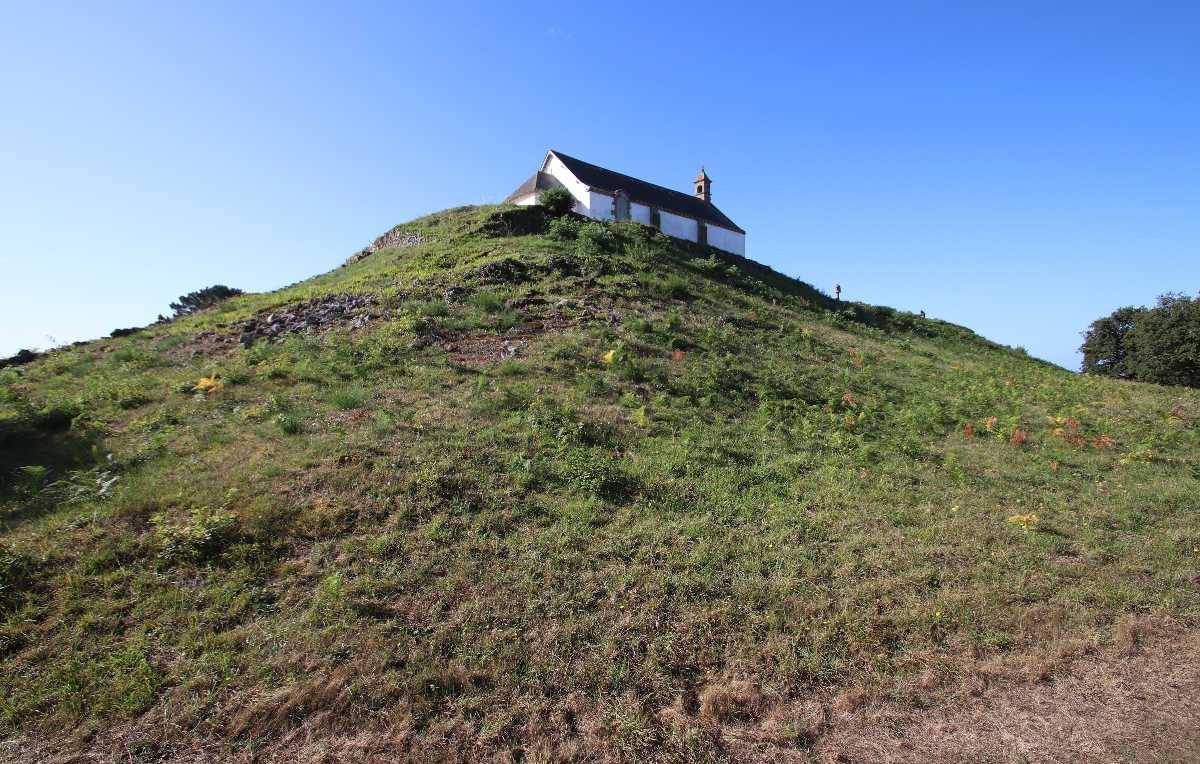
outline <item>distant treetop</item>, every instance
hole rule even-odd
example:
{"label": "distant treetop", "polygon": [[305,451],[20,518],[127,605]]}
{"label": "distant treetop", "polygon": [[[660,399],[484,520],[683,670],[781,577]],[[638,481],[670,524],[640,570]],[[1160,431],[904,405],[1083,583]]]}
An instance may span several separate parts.
{"label": "distant treetop", "polygon": [[187,294],[179,297],[177,302],[172,302],[169,307],[174,311],[174,317],[186,316],[217,304],[222,301],[231,297],[243,294],[242,290],[222,285],[213,285]]}

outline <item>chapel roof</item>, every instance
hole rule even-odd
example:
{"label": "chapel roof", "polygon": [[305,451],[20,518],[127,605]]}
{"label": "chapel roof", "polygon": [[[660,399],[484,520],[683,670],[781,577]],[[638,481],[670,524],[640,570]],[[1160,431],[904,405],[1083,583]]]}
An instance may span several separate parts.
{"label": "chapel roof", "polygon": [[[577,159],[552,149],[549,154],[556,156],[580,181],[595,190],[610,193],[621,190],[627,194],[630,200],[741,233],[746,233],[709,201],[688,194],[651,183]],[[546,173],[539,173],[525,183],[537,182],[539,176]],[[510,198],[517,196],[520,190]]]}

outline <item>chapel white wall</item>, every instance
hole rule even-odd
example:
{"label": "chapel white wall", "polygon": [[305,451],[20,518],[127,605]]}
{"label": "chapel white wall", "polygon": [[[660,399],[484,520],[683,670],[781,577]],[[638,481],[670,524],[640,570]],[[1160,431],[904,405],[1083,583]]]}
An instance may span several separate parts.
{"label": "chapel white wall", "polygon": [[600,220],[610,220],[614,219],[613,208],[614,199],[611,195],[606,194],[594,191],[588,191],[589,197],[588,206],[589,210],[586,214],[591,217]]}
{"label": "chapel white wall", "polygon": [[676,215],[666,211],[660,211],[660,230],[665,234],[693,242],[697,241],[697,220]]}
{"label": "chapel white wall", "polygon": [[707,236],[708,244],[724,251],[743,256],[745,255],[745,238],[744,234],[709,224],[707,228]]}
{"label": "chapel white wall", "polygon": [[[541,170],[552,176],[568,190],[576,200],[574,212],[599,220],[613,220],[615,215],[612,195],[592,190],[576,178],[557,156],[549,155]],[[708,244],[723,251],[745,256],[745,235],[731,230],[660,210],[659,215],[660,222],[659,230],[668,235],[693,242],[698,241],[698,225],[706,225]],[[648,205],[630,201],[630,220],[650,225],[652,221],[652,210]],[[519,205],[537,204],[538,193],[533,193],[514,201]]]}
{"label": "chapel white wall", "polygon": [[651,207],[631,201],[630,208],[630,216],[631,220],[648,225],[651,225]]}

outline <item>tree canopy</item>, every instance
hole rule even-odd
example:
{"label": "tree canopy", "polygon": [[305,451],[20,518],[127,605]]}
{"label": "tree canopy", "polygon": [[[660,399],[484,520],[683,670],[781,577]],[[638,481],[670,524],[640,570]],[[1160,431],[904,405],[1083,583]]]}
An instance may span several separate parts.
{"label": "tree canopy", "polygon": [[177,302],[170,303],[170,307],[174,312],[174,317],[179,317],[189,315],[198,311],[212,306],[230,297],[243,294],[242,290],[222,285],[213,285],[187,294],[179,297]]}
{"label": "tree canopy", "polygon": [[1192,298],[1185,295],[1168,293],[1160,296],[1154,307],[1123,307],[1093,322],[1084,335],[1082,372],[1154,383],[1200,387],[1200,297]]}

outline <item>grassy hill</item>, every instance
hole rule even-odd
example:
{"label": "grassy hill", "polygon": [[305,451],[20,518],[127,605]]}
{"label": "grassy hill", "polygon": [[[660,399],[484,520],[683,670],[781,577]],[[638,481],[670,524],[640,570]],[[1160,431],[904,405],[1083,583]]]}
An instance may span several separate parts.
{"label": "grassy hill", "polygon": [[644,226],[544,219],[538,209],[482,207],[449,210],[400,226],[342,268],[274,293],[241,296],[194,316],[62,350],[0,373],[0,732],[29,756],[91,749],[136,761],[390,755],[417,760],[719,760],[807,750],[837,715],[874,702],[919,706],[961,701],[1008,677],[1043,681],[1086,652],[1136,636],[1148,618],[1194,628],[1200,618],[1200,392],[1077,376],[938,320],[832,299],[756,263],[662,237]]}

